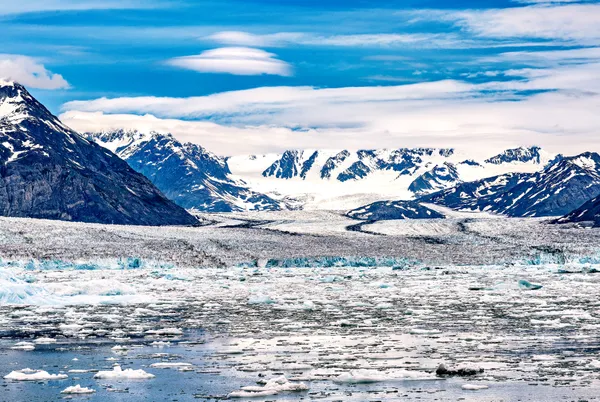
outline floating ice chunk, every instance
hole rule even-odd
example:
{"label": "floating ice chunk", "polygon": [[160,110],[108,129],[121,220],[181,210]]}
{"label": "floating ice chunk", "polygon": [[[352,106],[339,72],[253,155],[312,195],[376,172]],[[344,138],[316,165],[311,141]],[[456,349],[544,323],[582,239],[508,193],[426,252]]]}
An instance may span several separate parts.
{"label": "floating ice chunk", "polygon": [[519,282],[518,283],[520,288],[524,290],[537,290],[542,288],[543,286],[538,284],[534,284],[529,282],[526,280],[519,280]]}
{"label": "floating ice chunk", "polygon": [[34,344],[30,342],[19,342],[10,348],[10,349],[14,350],[31,351],[35,349],[35,344]]}
{"label": "floating ice chunk", "polygon": [[267,381],[265,385],[261,387],[259,386],[250,386],[244,387],[239,391],[232,392],[227,396],[230,398],[253,398],[276,395],[283,392],[299,392],[308,390],[309,388],[305,383],[292,383],[284,376],[280,376]]}
{"label": "floating ice chunk", "polygon": [[600,361],[596,360],[592,360],[586,365],[591,368],[600,369]]}
{"label": "floating ice chunk", "polygon": [[27,368],[22,370],[14,371],[4,377],[4,379],[16,381],[40,381],[57,380],[61,380],[69,377],[65,374],[50,374],[46,371],[40,370],[34,370]]}
{"label": "floating ice chunk", "polygon": [[84,387],[81,387],[78,383],[77,385],[68,387],[62,391],[61,390],[61,394],[88,394],[95,393],[96,391],[92,389]]}
{"label": "floating ice chunk", "polygon": [[111,348],[112,351],[117,352],[127,351],[129,348],[127,346],[117,345]]}
{"label": "floating ice chunk", "polygon": [[52,338],[48,338],[42,337],[43,338],[38,338],[34,340],[34,343],[37,344],[53,344],[57,342],[57,340]]}
{"label": "floating ice chunk", "polygon": [[263,295],[253,295],[255,296],[251,296],[248,300],[248,304],[254,305],[261,304],[274,304],[277,302],[270,297],[271,296]]}
{"label": "floating ice chunk", "polygon": [[304,301],[302,307],[305,310],[314,310],[315,308],[315,304],[313,301],[307,300],[308,301]]}
{"label": "floating ice chunk", "polygon": [[74,369],[67,371],[70,373],[85,373],[89,372],[89,370],[79,369]]}
{"label": "floating ice chunk", "polygon": [[136,370],[132,369],[127,369],[123,370],[120,366],[116,365],[112,371],[100,371],[94,375],[94,379],[150,379],[156,377],[152,374],[148,373],[141,369]]}
{"label": "floating ice chunk", "polygon": [[259,392],[241,391],[234,391],[228,394],[228,398],[259,398],[261,397],[277,395],[280,392],[273,390],[266,390],[264,391]]}
{"label": "floating ice chunk", "polygon": [[74,323],[72,324],[61,324],[60,323],[59,328],[64,335],[69,336],[76,336],[82,328],[82,326],[78,324]]}
{"label": "floating ice chunk", "polygon": [[383,310],[386,309],[391,309],[395,306],[391,303],[385,302],[383,302],[378,304],[374,307],[377,309]]}
{"label": "floating ice chunk", "polygon": [[149,366],[152,368],[181,368],[188,367],[190,368],[194,366],[190,363],[174,362],[160,362],[158,363],[154,363]]}
{"label": "floating ice chunk", "polygon": [[171,342],[167,341],[155,341],[150,344],[152,347],[159,348],[169,347],[171,346]]}
{"label": "floating ice chunk", "polygon": [[333,381],[338,383],[353,384],[363,384],[379,382],[415,380],[433,380],[437,378],[431,374],[414,371],[404,370],[397,370],[386,372],[371,370],[355,370],[349,372],[343,373],[334,379]]}
{"label": "floating ice chunk", "polygon": [[340,277],[336,276],[327,276],[320,279],[320,282],[325,283],[329,283],[340,282],[342,279]]}
{"label": "floating ice chunk", "polygon": [[490,388],[486,385],[474,384],[465,384],[460,387],[464,390],[469,390],[474,391],[486,389]]}

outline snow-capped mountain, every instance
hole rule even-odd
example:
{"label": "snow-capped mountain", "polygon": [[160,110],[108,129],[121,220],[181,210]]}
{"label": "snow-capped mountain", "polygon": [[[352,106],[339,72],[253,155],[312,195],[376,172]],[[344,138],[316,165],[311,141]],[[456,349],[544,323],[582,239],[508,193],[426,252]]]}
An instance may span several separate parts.
{"label": "snow-capped mountain", "polygon": [[[415,201],[422,203],[432,203],[458,210],[489,212],[514,217],[530,217],[561,216],[569,213],[600,193],[600,154],[587,152],[576,156],[556,158],[541,171],[533,173],[511,173],[460,184],[452,188],[421,197]],[[372,214],[377,214],[377,205],[371,204],[360,209]],[[404,202],[397,202],[400,209],[404,207]],[[391,205],[385,205],[389,209]]]}
{"label": "snow-capped mountain", "polygon": [[5,216],[30,217],[90,222],[143,225],[196,224],[197,220],[165,197],[149,180],[132,169],[117,156],[87,140],[60,122],[20,84],[0,80],[0,176],[0,214]]}
{"label": "snow-capped mountain", "polygon": [[132,168],[148,177],[165,195],[179,205],[187,209],[208,212],[226,212],[250,210],[278,210],[285,208],[285,204],[260,193],[250,190],[242,180],[232,178],[226,159],[218,156],[195,144],[178,142],[172,135],[153,132],[145,133],[134,131],[116,130],[85,134],[89,139],[114,152],[129,164]]}
{"label": "snow-capped mountain", "polygon": [[543,162],[544,156],[541,154],[543,153],[540,147],[534,146],[532,147],[522,147],[513,149],[509,149],[498,155],[492,157],[485,160],[485,163],[493,164],[498,165],[505,163],[520,162],[533,162],[539,164]]}
{"label": "snow-capped mountain", "polygon": [[286,196],[301,200],[304,209],[350,209],[376,201],[394,199],[408,200],[471,181],[513,172],[533,173],[542,169],[553,158],[538,147],[522,148],[508,150],[485,160],[477,161],[465,154],[444,148],[403,148],[388,150],[290,150],[280,154],[238,156],[227,159],[232,173],[245,181],[255,190],[275,197]]}

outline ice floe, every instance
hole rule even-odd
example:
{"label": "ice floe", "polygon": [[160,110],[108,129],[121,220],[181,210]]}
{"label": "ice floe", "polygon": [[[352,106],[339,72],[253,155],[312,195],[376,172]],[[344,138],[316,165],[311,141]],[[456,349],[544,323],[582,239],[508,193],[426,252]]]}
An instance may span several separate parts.
{"label": "ice floe", "polygon": [[78,384],[74,386],[70,386],[61,391],[61,394],[89,394],[97,392],[95,390],[90,388],[82,387]]}
{"label": "ice floe", "polygon": [[68,378],[68,375],[64,374],[50,374],[46,371],[42,370],[33,370],[29,368],[15,371],[13,371],[4,377],[4,379],[15,381],[39,381],[60,380]]}
{"label": "ice floe", "polygon": [[133,370],[135,369],[127,369],[123,370],[120,366],[116,365],[112,371],[100,371],[94,375],[94,379],[150,379],[155,377],[154,375],[147,372],[141,369]]}
{"label": "ice floe", "polygon": [[333,379],[333,382],[349,384],[361,384],[381,382],[386,382],[412,380],[436,380],[436,377],[428,373],[405,370],[394,370],[385,372],[373,370],[356,370],[344,373]]}
{"label": "ice floe", "polygon": [[284,376],[280,376],[267,381],[263,386],[250,386],[242,387],[240,391],[234,391],[228,394],[228,398],[257,398],[267,396],[271,396],[286,392],[300,392],[309,390],[309,387],[303,383],[295,383],[291,382]]}

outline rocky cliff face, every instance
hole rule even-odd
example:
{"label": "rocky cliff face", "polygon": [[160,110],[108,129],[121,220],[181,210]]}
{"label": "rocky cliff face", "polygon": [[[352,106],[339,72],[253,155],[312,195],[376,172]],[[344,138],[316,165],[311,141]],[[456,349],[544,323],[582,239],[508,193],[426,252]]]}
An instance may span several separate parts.
{"label": "rocky cliff face", "polygon": [[0,81],[0,214],[6,216],[41,218],[115,224],[150,225],[190,225],[198,223],[195,218],[169,200],[146,178],[132,169],[123,161],[111,152],[85,139],[64,125],[18,83]]}

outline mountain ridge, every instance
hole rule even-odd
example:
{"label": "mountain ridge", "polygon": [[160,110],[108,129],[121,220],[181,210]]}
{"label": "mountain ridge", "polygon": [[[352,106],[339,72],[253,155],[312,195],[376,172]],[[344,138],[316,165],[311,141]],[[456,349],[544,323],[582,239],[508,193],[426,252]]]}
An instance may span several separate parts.
{"label": "mountain ridge", "polygon": [[135,170],[149,178],[163,193],[183,208],[205,212],[229,212],[249,210],[280,210],[285,208],[285,204],[248,188],[243,181],[232,178],[226,159],[212,153],[199,145],[190,143],[182,143],[169,133],[159,133],[155,132],[143,133],[133,130],[109,130],[104,132],[86,133],[86,137],[109,149],[113,150]]}
{"label": "mountain ridge", "polygon": [[0,214],[7,216],[54,219],[101,223],[144,225],[193,225],[199,222],[184,210],[171,202],[142,175],[138,174],[114,154],[89,141],[63,124],[27,91],[25,87],[15,82],[0,81]]}

